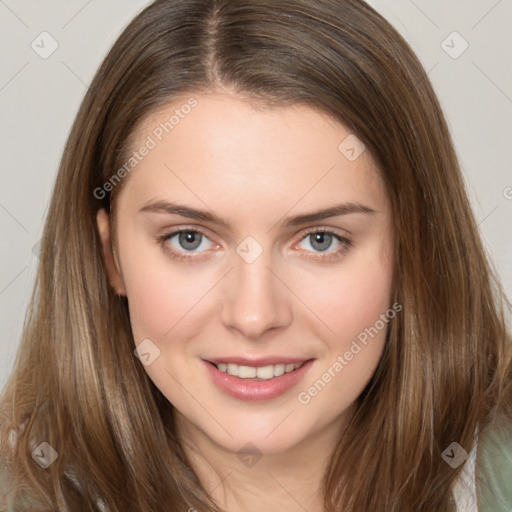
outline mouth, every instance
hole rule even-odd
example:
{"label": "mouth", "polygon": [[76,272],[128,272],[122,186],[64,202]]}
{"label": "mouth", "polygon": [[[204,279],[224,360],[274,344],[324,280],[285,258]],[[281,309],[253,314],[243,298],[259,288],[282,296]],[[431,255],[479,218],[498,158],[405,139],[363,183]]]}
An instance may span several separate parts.
{"label": "mouth", "polygon": [[248,401],[264,401],[277,398],[296,387],[305,377],[316,359],[309,359],[281,360],[271,365],[269,359],[254,361],[243,360],[239,359],[233,360],[202,360],[213,384],[223,393],[239,400]]}

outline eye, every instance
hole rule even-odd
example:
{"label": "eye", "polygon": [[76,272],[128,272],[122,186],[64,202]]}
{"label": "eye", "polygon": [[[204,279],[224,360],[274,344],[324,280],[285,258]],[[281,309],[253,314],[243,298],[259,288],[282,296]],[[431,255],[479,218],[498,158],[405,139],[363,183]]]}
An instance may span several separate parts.
{"label": "eye", "polygon": [[159,242],[164,250],[169,252],[172,256],[181,259],[196,257],[191,254],[202,253],[216,245],[203,233],[194,229],[181,229],[165,235],[159,238]]}
{"label": "eye", "polygon": [[[196,229],[179,229],[157,238],[164,251],[168,253],[172,258],[179,260],[191,260],[201,257],[213,247],[220,247],[210,240],[206,234]],[[321,260],[341,258],[352,244],[348,239],[327,228],[315,228],[307,232],[295,246],[304,245],[302,249],[312,254],[309,257]]]}
{"label": "eye", "polygon": [[326,259],[324,258],[340,257],[348,250],[351,245],[350,240],[326,228],[316,228],[306,233],[297,245],[304,244],[302,248],[309,252],[317,253],[311,257]]}

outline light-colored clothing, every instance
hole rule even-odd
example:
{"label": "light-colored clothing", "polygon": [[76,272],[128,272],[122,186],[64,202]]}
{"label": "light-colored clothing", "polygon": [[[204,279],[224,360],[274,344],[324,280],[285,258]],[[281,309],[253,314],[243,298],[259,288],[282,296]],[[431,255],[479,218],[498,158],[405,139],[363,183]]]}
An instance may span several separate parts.
{"label": "light-colored clothing", "polygon": [[492,433],[482,437],[481,442],[481,451],[477,457],[476,486],[478,498],[479,512],[512,512],[512,421],[508,420],[497,424]]}
{"label": "light-colored clothing", "polygon": [[457,508],[457,512],[478,512],[475,476],[476,459],[478,446],[478,441],[476,441],[464,465],[453,489],[453,493]]}

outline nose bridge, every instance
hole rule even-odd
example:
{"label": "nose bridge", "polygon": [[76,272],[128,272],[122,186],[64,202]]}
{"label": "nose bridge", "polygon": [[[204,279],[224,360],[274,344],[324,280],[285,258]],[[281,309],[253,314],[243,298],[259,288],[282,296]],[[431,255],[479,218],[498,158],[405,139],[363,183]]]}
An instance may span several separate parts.
{"label": "nose bridge", "polygon": [[[258,249],[249,241],[247,245],[241,244],[233,258],[234,268],[226,285],[222,314],[222,319],[225,326],[238,329],[247,338],[259,339],[267,330],[287,325],[291,320],[291,309],[286,292],[286,288],[275,275],[270,251],[263,251],[258,255]],[[244,252],[248,247],[249,251]]]}

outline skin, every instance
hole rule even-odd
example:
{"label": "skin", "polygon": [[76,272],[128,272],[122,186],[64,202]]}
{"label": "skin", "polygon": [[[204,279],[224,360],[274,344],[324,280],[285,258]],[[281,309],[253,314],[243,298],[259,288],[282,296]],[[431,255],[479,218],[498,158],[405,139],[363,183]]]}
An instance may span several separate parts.
{"label": "skin", "polygon": [[[344,126],[309,106],[256,108],[239,96],[225,92],[194,94],[198,104],[137,166],[120,189],[116,204],[116,239],[112,253],[108,214],[98,211],[98,225],[112,287],[127,296],[135,344],[149,338],[161,354],[144,370],[177,410],[177,427],[187,452],[207,491],[227,511],[322,511],[321,480],[330,451],[356,407],[358,397],[374,373],[385,345],[385,327],[306,405],[297,398],[325,373],[365,328],[372,326],[391,306],[393,236],[390,207],[385,188],[368,151],[351,162],[337,148],[351,132]],[[213,384],[201,360],[221,356],[263,357],[269,355],[316,359],[301,383],[280,397],[269,401],[247,402],[226,395]],[[156,199],[177,202],[198,209],[211,211],[228,222],[231,229],[173,214],[139,211]],[[353,213],[286,227],[283,223],[286,217],[313,212],[344,202],[365,205],[375,213]],[[138,130],[134,149],[139,148],[159,123],[164,121],[190,97],[184,95],[148,118]],[[207,237],[196,250],[179,244],[178,235],[162,243],[157,238],[180,229],[200,229]],[[249,235],[261,245],[263,253],[251,264],[240,257],[235,249]],[[346,249],[335,237],[320,244],[306,232],[310,228],[325,228],[351,241]],[[250,468],[236,454],[249,441],[263,456]],[[191,260],[177,261],[164,246],[186,255],[192,253]]]}

